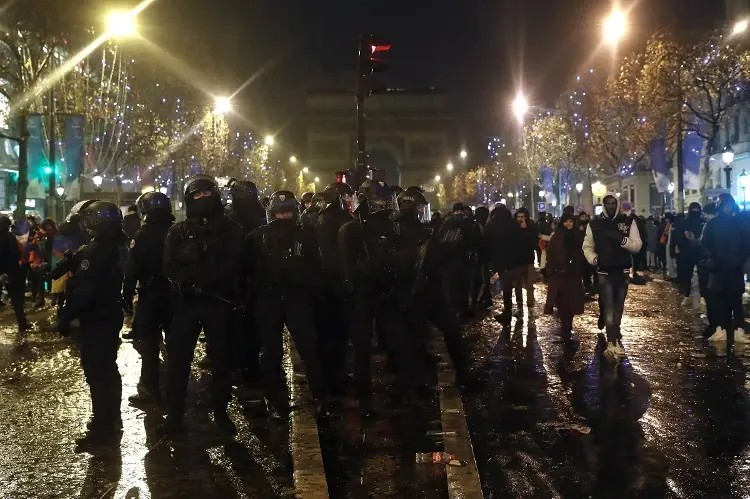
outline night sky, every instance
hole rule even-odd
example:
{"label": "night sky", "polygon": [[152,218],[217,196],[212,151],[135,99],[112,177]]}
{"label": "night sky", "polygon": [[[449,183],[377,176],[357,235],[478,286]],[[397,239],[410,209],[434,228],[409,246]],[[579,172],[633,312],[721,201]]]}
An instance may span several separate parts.
{"label": "night sky", "polygon": [[[476,135],[489,135],[502,130],[508,103],[521,81],[532,102],[549,106],[601,39],[600,22],[613,5],[607,0],[384,0],[380,1],[338,0],[157,0],[144,17],[151,36],[176,49],[196,43],[227,70],[220,78],[237,86],[261,67],[270,68],[240,96],[244,110],[260,126],[277,127],[298,117],[306,90],[320,86],[324,76],[353,70],[356,65],[357,36],[364,30],[392,41],[391,70],[385,77],[390,86],[422,88],[435,86],[451,93],[464,127]],[[678,22],[682,29],[699,30],[718,26],[723,16],[723,2],[716,0],[642,0],[631,10],[631,48],[660,26]]]}

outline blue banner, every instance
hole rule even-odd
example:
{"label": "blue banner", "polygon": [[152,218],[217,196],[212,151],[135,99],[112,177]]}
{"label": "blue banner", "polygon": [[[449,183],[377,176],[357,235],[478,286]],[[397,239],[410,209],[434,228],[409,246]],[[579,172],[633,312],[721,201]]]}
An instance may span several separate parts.
{"label": "blue banner", "polygon": [[[77,180],[81,172],[83,166],[84,156],[84,116],[80,115],[66,115],[64,124],[65,126],[65,153],[62,159],[66,174],[65,180],[69,182]],[[58,176],[62,179],[62,172],[58,172]]]}
{"label": "blue banner", "polygon": [[668,164],[665,139],[661,138],[653,139],[649,144],[649,151],[651,166],[656,187],[659,193],[667,192],[670,184],[669,168]]}
{"label": "blue banner", "polygon": [[46,158],[43,135],[43,127],[42,116],[38,114],[30,114],[27,119],[27,128],[29,133],[27,146],[28,178],[30,180],[36,179],[40,181],[44,180],[44,167],[48,167],[48,162]]}

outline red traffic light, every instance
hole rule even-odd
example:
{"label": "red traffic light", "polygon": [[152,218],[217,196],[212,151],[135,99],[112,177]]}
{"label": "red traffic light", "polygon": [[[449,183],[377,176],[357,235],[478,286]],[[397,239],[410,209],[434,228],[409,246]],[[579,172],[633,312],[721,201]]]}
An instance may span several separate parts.
{"label": "red traffic light", "polygon": [[391,48],[391,44],[385,44],[381,45],[371,44],[371,51],[373,55],[377,52],[382,52],[389,51]]}

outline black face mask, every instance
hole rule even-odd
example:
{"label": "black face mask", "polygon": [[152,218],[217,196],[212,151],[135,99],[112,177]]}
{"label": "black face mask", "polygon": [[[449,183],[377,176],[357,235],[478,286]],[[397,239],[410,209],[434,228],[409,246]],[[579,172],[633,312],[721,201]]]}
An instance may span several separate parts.
{"label": "black face mask", "polygon": [[217,203],[213,196],[208,196],[195,199],[190,202],[190,216],[197,218],[206,218],[214,215],[217,211]]}

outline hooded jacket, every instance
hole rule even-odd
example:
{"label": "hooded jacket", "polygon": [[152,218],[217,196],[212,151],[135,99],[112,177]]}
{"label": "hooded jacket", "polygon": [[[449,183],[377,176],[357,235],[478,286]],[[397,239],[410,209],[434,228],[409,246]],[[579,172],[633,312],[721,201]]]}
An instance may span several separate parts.
{"label": "hooded jacket", "polygon": [[[614,198],[617,203],[614,217],[609,218],[605,210],[601,215],[592,219],[587,229],[583,245],[584,254],[589,264],[597,266],[598,273],[603,274],[622,272],[628,273],[632,266],[632,254],[641,251],[642,242],[638,228],[632,217],[620,213],[620,205],[618,200],[612,196],[605,196]],[[619,233],[621,237],[616,240],[615,233]]]}

